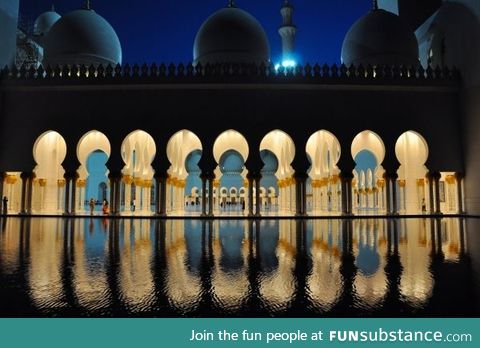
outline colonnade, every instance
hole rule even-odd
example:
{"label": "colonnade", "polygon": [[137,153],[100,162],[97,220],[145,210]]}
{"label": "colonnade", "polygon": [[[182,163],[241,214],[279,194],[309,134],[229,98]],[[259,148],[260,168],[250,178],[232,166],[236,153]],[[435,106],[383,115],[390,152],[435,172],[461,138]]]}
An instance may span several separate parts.
{"label": "colonnade", "polygon": [[[406,213],[406,198],[409,189],[405,180],[399,180],[396,172],[386,172],[382,179],[378,180],[375,187],[359,190],[351,172],[341,172],[338,176],[311,182],[312,208],[310,213],[307,208],[307,173],[297,173],[292,177],[278,181],[278,214],[290,216],[366,215],[368,210],[373,215],[397,215]],[[74,215],[86,214],[84,206],[86,181],[78,179],[77,173],[66,172],[63,178],[50,185],[43,179],[39,179],[32,173],[0,173],[0,190],[9,203],[7,212],[25,215],[40,213],[47,202],[46,195],[54,195],[57,203],[57,214]],[[110,173],[110,215],[120,215],[132,210],[132,186],[135,190],[135,212],[139,215],[151,215],[166,216],[184,212],[185,204],[185,181],[171,178],[166,175],[156,175],[154,180],[135,180],[119,173]],[[443,212],[453,214],[464,214],[463,195],[463,173],[455,173],[446,175],[439,172],[428,172],[425,178],[417,179],[416,186],[417,196],[422,198],[418,211],[421,214],[439,215]],[[201,216],[212,217],[221,213],[218,208],[219,196],[219,181],[213,174],[201,175],[202,184],[201,195]],[[261,174],[248,174],[246,180],[245,214],[251,217],[261,217],[262,200],[260,186]],[[152,201],[152,187],[154,191],[155,201]]]}

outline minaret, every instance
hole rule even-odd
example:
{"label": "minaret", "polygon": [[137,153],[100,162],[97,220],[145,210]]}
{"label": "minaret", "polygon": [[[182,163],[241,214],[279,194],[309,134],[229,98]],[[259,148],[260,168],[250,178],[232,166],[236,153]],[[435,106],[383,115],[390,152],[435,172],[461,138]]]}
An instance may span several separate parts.
{"label": "minaret", "polygon": [[291,61],[290,62],[294,61],[295,40],[296,36],[297,28],[293,23],[293,19],[294,7],[290,4],[289,0],[285,0],[283,5],[281,9],[281,13],[283,20],[283,24],[279,29],[279,33],[282,38],[282,59],[283,63]]}

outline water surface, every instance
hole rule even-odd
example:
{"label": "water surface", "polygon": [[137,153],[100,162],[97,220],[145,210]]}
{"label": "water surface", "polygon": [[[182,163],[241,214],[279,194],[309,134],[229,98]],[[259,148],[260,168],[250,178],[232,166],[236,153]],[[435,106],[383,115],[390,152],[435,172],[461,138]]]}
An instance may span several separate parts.
{"label": "water surface", "polygon": [[248,221],[244,220],[173,220],[31,219],[2,219],[0,234],[0,316],[7,317],[324,317],[480,316],[480,255],[479,220],[451,219],[279,220]]}

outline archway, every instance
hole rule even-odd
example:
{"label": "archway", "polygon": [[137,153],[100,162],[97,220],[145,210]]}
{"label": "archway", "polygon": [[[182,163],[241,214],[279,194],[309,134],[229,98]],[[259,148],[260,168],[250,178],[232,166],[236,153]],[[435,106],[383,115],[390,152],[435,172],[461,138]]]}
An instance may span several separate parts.
{"label": "archway", "polygon": [[[109,197],[108,180],[108,171],[106,164],[111,153],[111,146],[109,140],[103,133],[96,130],[92,130],[84,135],[80,140],[77,146],[77,157],[80,163],[80,167],[77,171],[78,177],[76,188],[76,210],[80,213],[85,211],[85,206],[90,199],[94,199],[99,207],[101,202]],[[102,191],[100,195],[100,185],[102,185]]]}
{"label": "archway", "polygon": [[383,178],[384,171],[382,165],[385,155],[385,147],[381,138],[375,133],[369,130],[360,133],[354,138],[351,148],[351,153],[356,165],[354,172],[354,179],[352,183],[353,195],[353,209],[364,214],[377,213],[386,209],[386,197],[385,182]]}
{"label": "archway", "polygon": [[151,214],[151,190],[153,183],[153,179],[154,171],[151,165],[154,159],[156,152],[156,146],[153,138],[147,133],[141,130],[137,130],[129,134],[125,139],[121,147],[121,154],[125,165],[122,171],[122,175],[124,203],[123,214],[132,214],[136,215],[140,214]]}
{"label": "archway", "polygon": [[263,139],[260,145],[260,153],[265,155],[261,158],[267,166],[269,166],[266,154],[273,155],[276,157],[277,165],[277,171],[275,172],[275,176],[277,183],[268,182],[268,187],[271,186],[278,189],[278,212],[281,214],[294,214],[296,211],[296,191],[295,180],[293,177],[294,171],[291,165],[295,157],[295,145],[291,137],[286,133],[280,130],[274,130],[267,134]]}
{"label": "archway", "polygon": [[36,141],[33,148],[33,153],[36,164],[34,171],[36,179],[32,188],[32,208],[36,213],[45,214],[57,214],[62,212],[65,194],[65,181],[64,176],[65,172],[62,166],[62,163],[66,157],[67,149],[66,143],[63,137],[58,133],[54,131],[47,131],[40,136]]}
{"label": "archway", "polygon": [[239,204],[237,194],[240,188],[243,187],[244,179],[242,175],[245,169],[245,164],[242,155],[235,150],[228,150],[221,155],[219,166],[221,174],[220,185],[223,188],[220,193],[222,200],[219,204],[223,212],[241,212],[241,207]]}
{"label": "archway", "polygon": [[428,171],[425,165],[429,153],[428,146],[424,138],[419,134],[413,131],[408,131],[401,135],[397,141],[395,149],[397,158],[401,165],[398,171],[398,181],[400,188],[400,212],[408,214],[418,214],[426,211],[429,200],[429,193],[425,178]]}
{"label": "archway", "polygon": [[261,187],[268,189],[268,193],[264,206],[269,212],[278,212],[278,204],[277,197],[278,185],[278,181],[276,175],[279,168],[278,160],[276,156],[272,151],[268,150],[263,150],[260,152],[260,156],[264,164],[264,166],[261,171],[262,176],[261,183]]}
{"label": "archway", "polygon": [[[213,185],[215,189],[214,206],[215,210],[225,211],[227,206],[229,212],[234,212],[243,213],[244,204],[231,204],[230,189],[235,188],[235,192],[239,192],[244,185],[246,178],[247,171],[245,167],[245,162],[248,158],[249,152],[248,142],[242,134],[235,130],[227,130],[218,136],[213,147],[213,153],[215,161],[218,165],[215,171],[215,180]],[[225,188],[226,192],[222,189]]]}
{"label": "archway", "polygon": [[306,151],[311,163],[311,168],[309,174],[311,179],[312,205],[313,214],[337,214],[341,213],[341,185],[339,176],[340,172],[337,165],[341,155],[341,148],[338,139],[331,133],[325,130],[320,130],[313,134],[309,139],[306,146]]}
{"label": "archway", "polygon": [[169,178],[167,181],[167,213],[176,214],[180,214],[185,213],[186,201],[191,200],[190,194],[193,187],[201,187],[200,170],[198,166],[203,150],[201,142],[197,135],[190,131],[184,129],[174,134],[170,139],[167,145],[167,156],[171,165],[168,171]]}
{"label": "archway", "polygon": [[200,177],[201,173],[201,170],[198,164],[201,158],[202,154],[202,150],[195,150],[188,155],[185,164],[186,169],[188,174],[186,180],[186,199],[188,204],[185,206],[186,211],[193,213],[201,213],[201,192],[202,182]]}

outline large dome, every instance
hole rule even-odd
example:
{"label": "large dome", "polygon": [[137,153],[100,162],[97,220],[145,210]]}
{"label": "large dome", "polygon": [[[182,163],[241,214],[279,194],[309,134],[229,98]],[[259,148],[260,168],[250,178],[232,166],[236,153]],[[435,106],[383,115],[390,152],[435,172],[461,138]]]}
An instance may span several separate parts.
{"label": "large dome", "polygon": [[267,36],[262,26],[252,15],[245,11],[235,7],[227,7],[216,12],[205,21],[199,30],[195,39],[194,48],[194,61],[204,64],[209,63],[221,63],[225,62],[234,63],[257,63],[270,61],[270,49]]}
{"label": "large dome", "polygon": [[103,65],[122,63],[122,51],[120,42],[118,37],[111,25],[102,17],[92,10],[88,9],[81,9],[70,13],[64,16],[55,23],[46,37],[44,46],[45,54],[44,64],[55,65],[75,64],[94,65],[104,64]]}
{"label": "large dome", "polygon": [[34,24],[34,35],[38,36],[42,36],[46,35],[53,26],[61,17],[58,13],[53,10],[42,13],[35,21]]}
{"label": "large dome", "polygon": [[414,33],[407,24],[398,16],[390,12],[380,9],[375,9],[357,21],[348,32],[344,40],[342,50],[342,60],[344,64],[349,65],[353,64],[358,65],[411,65],[418,64],[419,54],[418,42]]}

